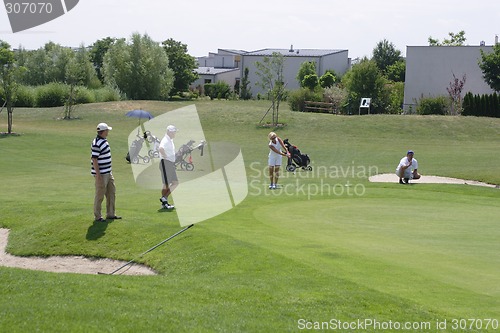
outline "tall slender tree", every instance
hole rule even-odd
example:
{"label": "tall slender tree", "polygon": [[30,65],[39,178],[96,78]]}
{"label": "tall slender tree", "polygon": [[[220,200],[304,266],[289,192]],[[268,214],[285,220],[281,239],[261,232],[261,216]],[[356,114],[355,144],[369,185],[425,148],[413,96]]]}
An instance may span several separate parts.
{"label": "tall slender tree", "polygon": [[5,104],[7,111],[8,125],[8,129],[7,133],[12,134],[13,114],[13,105],[15,101],[18,87],[17,79],[21,70],[15,63],[14,53],[11,49],[8,43],[0,40],[0,83],[3,89]]}
{"label": "tall slender tree", "polygon": [[284,75],[284,63],[285,59],[283,55],[277,52],[273,52],[271,56],[267,56],[263,58],[262,62],[257,61],[255,64],[257,70],[256,74],[260,77],[260,82],[256,83],[266,91],[267,91],[272,103],[272,125],[277,125],[279,120],[279,106],[285,90]]}

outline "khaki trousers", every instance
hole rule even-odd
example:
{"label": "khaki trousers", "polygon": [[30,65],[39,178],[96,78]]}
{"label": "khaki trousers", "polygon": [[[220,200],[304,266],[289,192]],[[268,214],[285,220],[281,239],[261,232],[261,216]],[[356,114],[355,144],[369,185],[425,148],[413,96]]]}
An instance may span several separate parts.
{"label": "khaki trousers", "polygon": [[96,220],[102,217],[101,212],[102,203],[105,196],[106,198],[106,217],[110,217],[115,216],[115,196],[116,190],[112,173],[107,174],[102,174],[101,177],[102,182],[98,182],[96,177],[95,180],[95,189],[94,210],[94,214]]}

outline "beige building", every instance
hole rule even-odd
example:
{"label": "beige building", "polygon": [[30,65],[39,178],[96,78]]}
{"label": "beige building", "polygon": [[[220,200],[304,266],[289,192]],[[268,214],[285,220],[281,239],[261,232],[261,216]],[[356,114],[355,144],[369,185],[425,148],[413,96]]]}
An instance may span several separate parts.
{"label": "beige building", "polygon": [[454,80],[453,75],[460,80],[466,75],[466,81],[462,93],[462,97],[468,92],[475,94],[491,94],[494,92],[484,80],[478,64],[481,59],[481,55],[480,50],[489,53],[493,51],[493,46],[407,46],[406,59],[406,73],[404,93],[404,103],[403,108],[406,113],[414,113],[417,105],[420,99],[430,97],[449,96],[447,89]]}

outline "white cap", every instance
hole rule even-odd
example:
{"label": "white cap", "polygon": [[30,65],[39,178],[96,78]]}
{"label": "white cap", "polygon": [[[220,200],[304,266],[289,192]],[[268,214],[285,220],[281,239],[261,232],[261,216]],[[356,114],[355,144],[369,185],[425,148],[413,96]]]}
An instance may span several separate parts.
{"label": "white cap", "polygon": [[99,123],[97,126],[97,131],[113,130],[111,129],[113,128],[109,126],[105,123]]}
{"label": "white cap", "polygon": [[176,132],[179,130],[173,125],[168,125],[167,128],[167,132]]}

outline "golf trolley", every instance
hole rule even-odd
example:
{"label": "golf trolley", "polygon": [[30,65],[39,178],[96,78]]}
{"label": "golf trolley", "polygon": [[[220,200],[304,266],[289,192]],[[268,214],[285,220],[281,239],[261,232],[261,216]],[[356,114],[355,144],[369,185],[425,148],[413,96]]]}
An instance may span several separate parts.
{"label": "golf trolley", "polygon": [[299,149],[295,146],[289,143],[289,139],[285,139],[284,142],[286,148],[288,152],[288,159],[286,169],[287,171],[292,172],[297,168],[302,168],[302,170],[312,171],[312,167],[310,165],[310,157],[306,154],[302,154]]}
{"label": "golf trolley", "polygon": [[159,150],[158,151],[159,147],[161,141],[149,131],[145,131],[144,134],[144,139],[149,143],[153,145],[149,148],[151,148],[148,152],[149,157],[152,158],[158,158],[160,157]]}
{"label": "golf trolley", "polygon": [[185,144],[180,147],[176,154],[175,167],[180,166],[181,170],[190,171],[194,171],[194,165],[192,159],[192,152],[197,149],[201,151],[200,156],[203,156],[203,151],[207,141],[201,140],[197,146],[194,146],[195,140],[190,140]]}
{"label": "golf trolley", "polygon": [[140,155],[140,152],[142,148],[144,142],[144,138],[137,134],[137,139],[133,141],[131,145],[127,154],[126,159],[129,163],[136,164],[140,163],[141,158],[144,163],[149,163],[150,161],[150,157],[145,155],[144,156]]}

